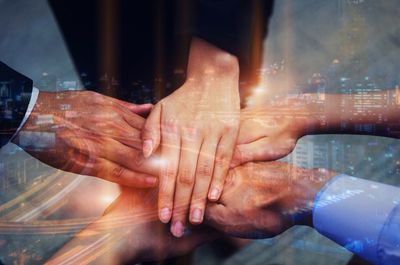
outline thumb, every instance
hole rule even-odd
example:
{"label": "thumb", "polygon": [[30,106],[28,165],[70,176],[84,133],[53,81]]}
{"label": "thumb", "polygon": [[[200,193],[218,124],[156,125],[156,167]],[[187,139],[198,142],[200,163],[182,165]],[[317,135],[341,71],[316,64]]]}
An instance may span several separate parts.
{"label": "thumb", "polygon": [[133,106],[129,107],[130,110],[135,113],[144,117],[147,117],[150,113],[154,105],[150,104],[146,104],[136,105],[133,104]]}
{"label": "thumb", "polygon": [[283,158],[290,153],[293,149],[296,141],[292,139],[284,137],[280,138],[265,137],[255,141],[247,144],[237,145],[235,150],[233,162],[231,163],[231,167],[233,167],[247,162],[254,161],[271,161]]}
{"label": "thumb", "polygon": [[132,112],[141,116],[145,117],[149,116],[148,115],[151,111],[153,107],[153,105],[151,104],[135,104],[127,102],[120,100],[118,100],[118,103],[124,107],[128,109]]}
{"label": "thumb", "polygon": [[272,148],[268,144],[268,139],[269,138],[265,137],[250,143],[244,144],[240,144],[236,146],[233,157],[231,163],[231,168],[235,167],[242,164],[253,161],[260,161],[271,160],[270,152],[266,150]]}
{"label": "thumb", "polygon": [[158,147],[160,143],[160,130],[161,108],[160,104],[157,104],[153,109],[148,117],[142,130],[142,136],[143,146],[142,148],[144,157],[147,158],[151,156]]}
{"label": "thumb", "polygon": [[238,137],[237,140],[237,144],[244,144],[255,141],[256,140],[266,136],[265,131],[266,131],[265,127],[261,124],[260,125],[261,121],[254,118],[245,119],[241,120]]}

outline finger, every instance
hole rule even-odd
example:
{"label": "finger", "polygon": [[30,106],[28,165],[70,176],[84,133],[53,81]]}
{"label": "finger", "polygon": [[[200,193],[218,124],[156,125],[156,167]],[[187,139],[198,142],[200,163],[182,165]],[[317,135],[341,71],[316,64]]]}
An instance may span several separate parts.
{"label": "finger", "polygon": [[151,188],[157,186],[157,178],[153,176],[132,171],[122,166],[108,160],[101,158],[96,158],[95,162],[91,164],[86,163],[85,166],[87,170],[87,175],[94,176],[99,178],[126,186],[140,188]]}
{"label": "finger", "polygon": [[133,128],[137,130],[142,130],[143,127],[145,123],[145,119],[142,117],[136,114],[127,112],[123,112],[122,115],[123,119]]}
{"label": "finger", "polygon": [[198,156],[199,151],[201,144],[200,140],[193,141],[187,140],[183,136],[182,147],[180,154],[180,158],[178,174],[176,186],[175,190],[173,216],[172,221],[171,232],[174,236],[179,237],[183,235],[185,226],[186,226],[187,215],[189,208],[192,192],[195,181],[195,175]]}
{"label": "finger", "polygon": [[163,162],[161,165],[160,179],[159,198],[158,205],[159,213],[159,217],[162,222],[167,223],[170,221],[172,213],[175,187],[176,179],[178,168],[180,153],[180,136],[178,132],[176,123],[173,121],[166,124],[162,129],[162,143],[161,158]]}
{"label": "finger", "polygon": [[260,152],[259,148],[266,148],[259,143],[257,142],[263,142],[264,138],[262,139],[252,143],[239,145],[236,146],[234,152],[230,167],[233,168],[245,163],[253,161],[259,161],[263,159],[258,155],[259,159],[256,159],[256,152]]}
{"label": "finger", "polygon": [[121,143],[110,138],[103,138],[101,142],[99,149],[99,156],[105,159],[109,160],[122,166],[128,169],[136,172],[148,174],[156,176],[159,174],[159,169],[156,162],[155,164],[152,159],[145,159],[142,152],[138,149],[131,148]]}
{"label": "finger", "polygon": [[[130,106],[127,106],[130,110],[136,114],[137,114],[143,117],[147,117],[150,113],[152,109],[155,106],[152,104],[139,104],[141,105],[130,104]],[[126,104],[125,105],[126,107]]]}
{"label": "finger", "polygon": [[196,170],[195,183],[192,196],[190,214],[190,220],[192,224],[200,224],[203,220],[205,208],[207,200],[207,196],[209,189],[213,173],[214,167],[214,162],[217,144],[217,140],[214,141],[215,138],[208,138],[203,141],[200,152]]}
{"label": "finger", "polygon": [[[141,151],[138,149],[131,148],[109,137],[102,137],[88,134],[83,132],[75,133],[63,132],[62,137],[62,141],[68,145],[68,148],[92,158],[100,157],[120,165],[132,171],[153,175],[158,175],[159,171],[159,163],[157,163],[157,159],[145,159]],[[71,161],[72,157],[67,158]]]}
{"label": "finger", "polygon": [[261,119],[259,120],[253,118],[251,119],[246,119],[241,121],[237,140],[237,144],[244,144],[255,141],[265,136],[265,133],[266,129],[264,125],[259,123],[262,123]]}
{"label": "finger", "polygon": [[143,153],[146,158],[150,157],[153,152],[157,149],[160,143],[160,136],[161,130],[160,126],[161,118],[161,104],[157,104],[152,111],[146,121],[143,127],[142,132],[143,148],[142,146]]}
{"label": "finger", "polygon": [[112,124],[113,128],[112,129],[113,133],[104,135],[105,134],[100,133],[100,135],[103,135],[111,138],[119,142],[128,146],[136,149],[141,150],[142,146],[142,141],[140,136],[141,132],[141,126],[140,128],[136,128],[132,126],[133,122],[132,120],[130,125],[127,119],[124,120],[126,121],[122,121],[121,120],[122,124]]}
{"label": "finger", "polygon": [[[140,150],[135,150],[109,138],[95,137],[89,134],[82,132],[73,132],[66,130],[59,133],[59,137],[62,137],[62,141],[67,144],[70,156],[66,158],[68,162],[62,169],[75,173],[98,177],[107,180],[126,186],[140,188],[149,188],[157,185],[157,178],[151,175],[135,172],[120,164],[122,161],[123,165],[131,157],[133,161],[143,161]],[[139,169],[143,171],[152,172],[157,172],[151,164],[141,163]],[[119,164],[112,162],[117,161]]]}
{"label": "finger", "polygon": [[265,137],[261,139],[251,143],[236,146],[234,157],[232,160],[231,166],[236,166],[247,162],[254,161],[271,161],[276,160],[282,158],[288,154],[292,151],[295,145],[295,140],[288,138],[281,140],[274,138]]}
{"label": "finger", "polygon": [[130,187],[141,188],[154,188],[157,184],[157,178],[150,175],[135,172],[115,163],[105,159],[97,157],[93,162],[88,159],[77,159],[73,158],[75,167],[78,168],[82,168],[81,172],[76,172],[84,175],[96,177],[122,185]]}
{"label": "finger", "polygon": [[55,157],[49,165],[50,165],[61,170],[77,174],[84,175],[91,175],[90,172],[91,169],[95,159],[91,157],[86,154],[82,153],[77,150],[69,150],[64,154],[60,154],[59,156]]}
{"label": "finger", "polygon": [[101,137],[94,138],[91,134],[79,130],[73,131],[68,129],[57,131],[57,145],[61,147],[62,146],[65,152],[61,154],[53,160],[57,163],[58,157],[63,157],[65,161],[69,161],[61,166],[60,169],[78,174],[87,175],[91,175],[92,166],[98,156],[100,146],[98,141]]}
{"label": "finger", "polygon": [[217,201],[219,198],[223,189],[233,154],[234,149],[236,140],[236,135],[223,135],[218,145],[216,154],[215,158],[215,162],[212,180],[208,196],[209,200],[213,201]]}
{"label": "finger", "polygon": [[102,136],[106,137],[110,137],[122,143],[132,147],[142,149],[142,143],[140,135],[145,120],[141,117],[128,111],[122,109],[114,108],[115,114],[115,118],[107,117],[104,121],[101,115],[98,117],[93,119],[93,124],[89,125],[84,125],[84,127],[78,127],[73,129],[79,132],[84,132],[88,134]]}
{"label": "finger", "polygon": [[121,100],[113,98],[111,100],[128,109],[132,112],[139,115],[148,115],[153,107],[153,105],[151,104],[135,104],[131,103]]}

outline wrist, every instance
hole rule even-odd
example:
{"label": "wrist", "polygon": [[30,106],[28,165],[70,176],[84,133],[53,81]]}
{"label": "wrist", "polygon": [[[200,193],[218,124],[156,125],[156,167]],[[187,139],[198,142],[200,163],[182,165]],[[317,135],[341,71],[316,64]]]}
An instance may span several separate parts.
{"label": "wrist", "polygon": [[316,168],[318,169],[312,169],[312,181],[310,186],[312,191],[310,193],[311,196],[309,198],[310,202],[309,216],[308,214],[307,224],[308,226],[313,227],[313,211],[314,209],[317,196],[319,193],[323,188],[333,177],[337,175],[337,172],[336,172],[321,168]]}
{"label": "wrist", "polygon": [[305,98],[301,100],[301,105],[304,106],[304,110],[305,116],[303,120],[302,118],[301,125],[301,130],[302,136],[313,134],[317,134],[323,131],[323,129],[326,125],[326,122],[323,109],[323,104],[317,102],[316,98],[315,100],[316,95],[312,94],[308,94]]}
{"label": "wrist", "polygon": [[298,179],[295,184],[298,187],[294,188],[297,199],[296,200],[295,209],[297,209],[292,216],[294,224],[299,225],[304,225],[308,226],[313,227],[313,211],[317,195],[320,191],[330,179],[336,175],[335,172],[320,168],[316,168],[314,169],[299,169]]}
{"label": "wrist", "polygon": [[[239,72],[239,63],[237,57],[199,38],[193,38],[191,45],[189,58],[188,69],[188,80],[193,78],[203,80],[208,80],[210,74],[214,74],[218,76],[218,77],[227,78],[238,76]],[[201,78],[204,76],[204,79]]]}

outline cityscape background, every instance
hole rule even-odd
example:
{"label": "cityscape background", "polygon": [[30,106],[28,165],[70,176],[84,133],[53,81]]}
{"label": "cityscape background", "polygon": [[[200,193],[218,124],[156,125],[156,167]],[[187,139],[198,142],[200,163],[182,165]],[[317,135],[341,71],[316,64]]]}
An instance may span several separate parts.
{"label": "cityscape background", "polygon": [[[323,105],[326,93],[338,93],[350,95],[355,104],[349,106],[345,101],[338,111],[359,113],[367,109],[400,105],[400,6],[397,0],[376,1],[372,0],[277,0],[268,37],[265,43],[264,66],[260,73],[262,81],[261,91],[270,95],[271,100],[278,104],[280,99],[301,97],[302,93],[318,93],[317,101]],[[71,237],[77,231],[99,215],[119,193],[115,185],[92,178],[65,173],[49,167],[28,155],[12,143],[0,149],[0,260],[7,264],[17,258],[21,264],[29,262],[38,264]],[[0,32],[4,33],[0,46],[0,59],[20,72],[33,79],[35,86],[44,91],[71,90],[81,89],[89,79],[84,73],[75,73],[73,65],[55,21],[45,0],[32,1],[24,0],[0,0]],[[319,135],[305,137],[300,140],[292,154],[283,159],[306,168],[319,167],[328,168],[342,173],[395,185],[400,185],[400,140],[378,137],[351,135]],[[297,227],[276,238],[256,241],[249,246],[223,261],[212,255],[208,245],[195,252],[195,264],[287,264],[346,264],[351,256],[349,252],[307,228]],[[132,84],[130,101],[149,102],[153,100],[152,89],[139,81]],[[117,85],[119,81],[105,75],[99,82],[105,87]],[[71,219],[80,221],[69,231],[62,230],[64,224],[68,224]],[[375,130],[374,125],[366,125],[358,131],[371,132]],[[368,95],[372,92],[380,92],[381,96],[372,98]],[[7,91],[7,84],[0,84],[0,91]],[[379,116],[380,112],[368,113]]]}

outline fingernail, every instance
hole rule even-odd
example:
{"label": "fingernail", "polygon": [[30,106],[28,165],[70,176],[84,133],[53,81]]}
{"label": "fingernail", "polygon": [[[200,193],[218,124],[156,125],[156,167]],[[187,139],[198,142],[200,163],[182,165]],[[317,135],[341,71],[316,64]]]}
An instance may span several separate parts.
{"label": "fingernail", "polygon": [[151,185],[155,185],[157,181],[157,178],[153,177],[146,177],[145,182],[146,180],[146,183]]}
{"label": "fingernail", "polygon": [[143,154],[145,158],[146,158],[150,157],[153,151],[153,142],[150,138],[150,140],[144,140],[143,145]]}
{"label": "fingernail", "polygon": [[220,192],[218,188],[213,188],[210,193],[209,198],[212,200],[217,200],[219,198],[219,194]]}
{"label": "fingernail", "polygon": [[180,238],[178,237],[182,237],[184,233],[184,227],[181,221],[177,221],[175,222],[174,222],[171,228],[171,232],[174,236]]}
{"label": "fingernail", "polygon": [[171,212],[169,208],[165,207],[166,208],[161,209],[160,214],[160,220],[164,223],[168,223],[171,217]]}
{"label": "fingernail", "polygon": [[196,208],[192,211],[191,220],[191,221],[197,223],[201,223],[202,221],[203,216],[202,214],[202,210],[197,208]]}

